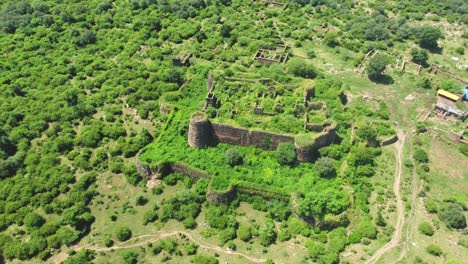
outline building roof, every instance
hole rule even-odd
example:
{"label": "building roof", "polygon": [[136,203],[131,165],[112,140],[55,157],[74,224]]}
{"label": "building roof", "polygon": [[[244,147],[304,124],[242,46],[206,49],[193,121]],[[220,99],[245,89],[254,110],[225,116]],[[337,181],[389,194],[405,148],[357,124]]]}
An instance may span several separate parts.
{"label": "building roof", "polygon": [[458,101],[460,98],[460,97],[447,91],[440,89],[437,91],[437,95],[440,96],[442,96],[454,101]]}

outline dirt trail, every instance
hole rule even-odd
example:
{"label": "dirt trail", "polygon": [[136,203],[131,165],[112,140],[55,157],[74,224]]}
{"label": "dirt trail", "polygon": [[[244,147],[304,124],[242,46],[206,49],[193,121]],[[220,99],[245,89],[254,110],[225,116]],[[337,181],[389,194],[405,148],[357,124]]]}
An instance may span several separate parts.
{"label": "dirt trail", "polygon": [[383,255],[387,253],[399,244],[401,240],[403,224],[404,222],[404,211],[403,202],[401,198],[400,191],[400,184],[402,171],[403,153],[404,146],[406,138],[405,134],[400,128],[398,131],[398,136],[399,140],[395,144],[395,176],[393,188],[393,191],[395,195],[397,211],[397,220],[394,233],[392,239],[386,244],[378,250],[375,253],[370,259],[366,261],[366,264],[376,263]]}
{"label": "dirt trail", "polygon": [[[418,179],[417,174],[414,168],[413,167],[412,174],[412,178],[411,205],[411,210],[409,214],[408,220],[406,222],[407,225],[406,232],[405,236],[403,240],[404,246],[403,246],[398,259],[397,262],[399,262],[405,258],[407,253],[409,249],[410,240],[413,238],[415,228],[416,208],[419,207],[418,199],[417,194],[419,189],[418,184]],[[411,149],[411,157],[413,157],[413,149]]]}
{"label": "dirt trail", "polygon": [[[173,231],[169,232],[162,232],[157,234],[147,235],[143,235],[135,237],[128,241],[123,242],[115,245],[111,247],[104,247],[87,244],[87,245],[76,246],[69,248],[77,251],[83,249],[87,249],[92,250],[98,252],[106,252],[114,250],[125,249],[129,249],[147,245],[149,243],[153,243],[160,240],[168,237],[175,236],[180,234],[183,235],[198,245],[199,247],[220,252],[226,254],[231,255],[235,255],[240,256],[252,262],[257,263],[262,263],[266,262],[266,259],[252,257],[239,252],[232,251],[224,249],[218,246],[208,243],[200,241],[194,238],[192,234],[184,231]],[[61,253],[49,259],[49,262],[54,263],[59,263],[65,260],[68,255],[66,251],[62,251]],[[134,243],[130,243],[137,240],[145,238],[145,240]]]}

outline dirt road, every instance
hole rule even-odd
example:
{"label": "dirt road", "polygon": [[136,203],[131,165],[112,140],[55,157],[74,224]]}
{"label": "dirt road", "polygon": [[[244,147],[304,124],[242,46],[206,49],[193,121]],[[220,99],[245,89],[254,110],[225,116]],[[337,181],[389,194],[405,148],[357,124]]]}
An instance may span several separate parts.
{"label": "dirt road", "polygon": [[[170,232],[163,232],[155,234],[149,235],[144,235],[136,237],[124,242],[115,245],[111,247],[103,247],[89,244],[85,245],[77,246],[70,248],[76,251],[83,249],[87,249],[92,250],[98,252],[106,252],[114,250],[125,249],[129,249],[147,245],[149,243],[153,243],[165,238],[181,234],[191,240],[195,243],[201,248],[217,251],[229,255],[235,255],[240,256],[254,263],[262,263],[266,262],[266,259],[252,257],[242,253],[224,249],[218,246],[195,239],[193,235],[187,232],[183,231],[172,231]],[[66,250],[61,252],[61,253],[48,260],[52,263],[59,263],[65,260],[68,255]],[[131,242],[139,240],[144,238],[144,240],[134,243]]]}
{"label": "dirt road", "polygon": [[375,253],[370,259],[366,261],[366,264],[372,264],[377,262],[383,255],[387,253],[399,244],[401,240],[403,224],[404,222],[404,211],[403,202],[401,198],[400,191],[400,184],[402,171],[403,155],[403,151],[406,138],[405,134],[402,130],[398,130],[398,136],[399,140],[395,144],[395,176],[393,188],[393,191],[395,195],[397,211],[397,219],[394,233],[391,240],[386,244],[378,250]]}

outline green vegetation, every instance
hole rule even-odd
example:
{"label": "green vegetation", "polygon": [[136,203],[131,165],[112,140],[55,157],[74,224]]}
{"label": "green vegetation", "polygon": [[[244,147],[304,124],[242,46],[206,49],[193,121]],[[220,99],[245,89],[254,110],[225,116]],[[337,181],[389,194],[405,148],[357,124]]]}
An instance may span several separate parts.
{"label": "green vegetation", "polygon": [[[408,89],[400,93],[428,95],[440,87],[458,93],[461,85],[442,77],[427,78],[427,68],[418,76],[398,70],[394,65],[395,58],[403,55],[424,66],[436,63],[462,76],[465,72],[451,57],[460,55],[462,63],[466,58],[467,4],[462,0],[425,1],[290,1],[283,9],[260,1],[236,0],[168,0],[96,1],[5,0],[0,3],[0,167],[0,262],[54,262],[57,256],[78,243],[79,252],[69,251],[65,263],[138,262],[211,263],[239,261],[219,251],[215,257],[197,253],[197,242],[218,244],[249,256],[276,259],[280,262],[306,262],[337,263],[349,244],[363,243],[357,249],[370,254],[389,237],[394,224],[390,210],[381,210],[392,197],[388,186],[378,186],[374,179],[383,175],[381,142],[395,135],[393,122],[401,116],[413,121],[414,113],[395,112],[395,102],[404,100],[387,97],[400,84]],[[208,74],[214,78],[214,93],[219,102],[204,109],[211,121],[249,129],[285,134],[296,140],[296,144],[277,144],[266,137],[261,148],[220,144],[200,149],[190,148],[187,143],[189,117],[204,108]],[[422,144],[416,146],[408,164],[427,185],[419,191],[427,210],[452,229],[465,229],[466,196],[440,197],[434,195],[438,158]],[[337,133],[331,145],[310,149],[312,163],[298,163],[296,146],[311,146],[331,127]],[[118,249],[113,240],[130,245],[145,235],[163,234],[167,231],[176,235],[133,248]],[[137,159],[162,178],[154,179],[152,190],[146,189],[146,179],[137,169]],[[294,255],[285,255],[285,240],[300,244]],[[259,50],[269,59],[283,58],[282,62],[265,62],[251,59]],[[438,256],[449,251],[442,245],[428,247],[428,253]],[[418,228],[424,235],[434,235],[432,225],[424,223]],[[430,120],[417,128],[418,133],[433,131]],[[179,167],[176,174],[162,171],[168,163]],[[435,219],[436,237],[447,231]],[[92,244],[109,250],[95,253],[86,248]],[[417,99],[409,107],[433,104]],[[183,230],[197,239],[192,240],[177,232]],[[219,204],[212,203],[216,194],[222,198]],[[356,73],[365,71],[372,82]],[[191,57],[182,65],[181,58],[190,53]],[[460,145],[459,151],[466,155],[468,149]],[[377,53],[363,58],[371,50]]]}
{"label": "green vegetation", "polygon": [[466,227],[467,226],[466,221],[466,220],[463,209],[460,205],[453,203],[448,203],[441,207],[438,214],[441,219],[441,220],[445,222],[447,226],[453,228],[458,229],[462,229]]}
{"label": "green vegetation", "polygon": [[418,230],[423,234],[428,236],[432,236],[434,233],[434,229],[431,224],[427,222],[423,222],[418,226]]}
{"label": "green vegetation", "polygon": [[240,165],[242,162],[242,158],[238,150],[233,148],[229,148],[225,153],[225,159],[227,164],[231,166]]}
{"label": "green vegetation", "polygon": [[276,152],[276,157],[278,161],[279,164],[284,165],[292,165],[296,160],[296,153],[294,145],[291,143],[282,143],[280,144],[279,144],[277,149]]}
{"label": "green vegetation", "polygon": [[442,249],[438,246],[434,244],[431,244],[426,247],[426,251],[430,254],[436,256],[441,256],[443,254]]}

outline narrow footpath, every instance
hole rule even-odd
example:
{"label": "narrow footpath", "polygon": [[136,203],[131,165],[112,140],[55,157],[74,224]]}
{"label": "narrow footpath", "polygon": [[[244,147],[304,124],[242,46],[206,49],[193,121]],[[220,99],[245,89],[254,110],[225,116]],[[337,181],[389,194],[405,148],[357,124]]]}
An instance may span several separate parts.
{"label": "narrow footpath", "polygon": [[405,133],[400,129],[398,131],[398,136],[399,140],[395,144],[395,178],[394,180],[393,191],[395,195],[397,211],[397,219],[394,233],[391,240],[386,244],[375,252],[371,258],[364,263],[368,264],[372,264],[377,262],[383,255],[387,253],[398,245],[401,241],[403,225],[405,220],[404,217],[404,208],[403,203],[400,192],[400,185],[402,172],[403,156],[403,151],[405,143],[406,137]]}

